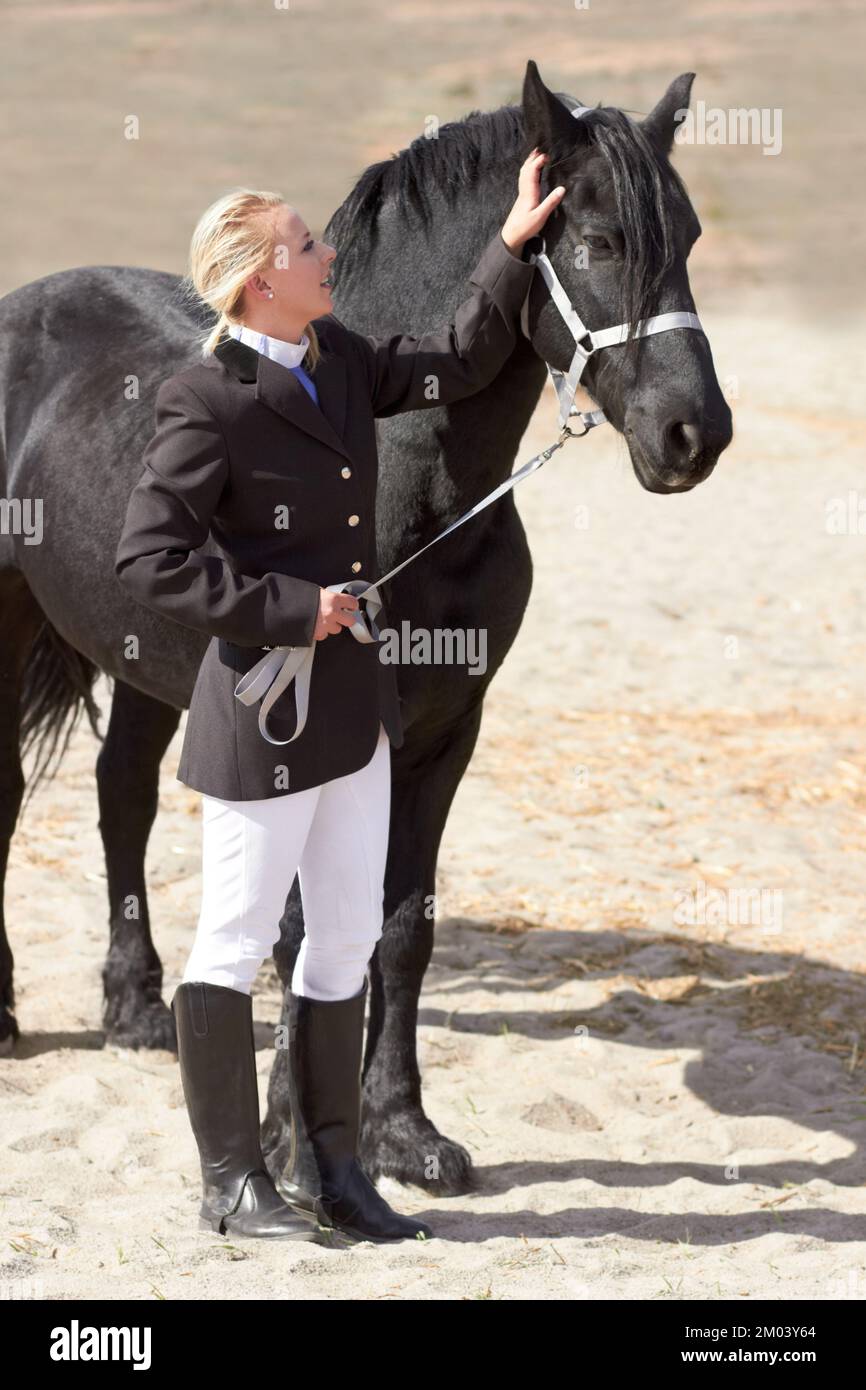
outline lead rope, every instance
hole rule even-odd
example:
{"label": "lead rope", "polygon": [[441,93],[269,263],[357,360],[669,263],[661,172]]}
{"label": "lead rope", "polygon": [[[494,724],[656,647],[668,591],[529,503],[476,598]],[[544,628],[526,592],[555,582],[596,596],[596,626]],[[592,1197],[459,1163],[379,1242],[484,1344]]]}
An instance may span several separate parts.
{"label": "lead rope", "polygon": [[[316,645],[315,641],[310,647],[274,646],[246,673],[235,687],[235,697],[248,706],[262,699],[258,720],[259,731],[270,744],[288,745],[301,734],[307,719],[312,668]],[[366,615],[359,607],[354,622],[346,628],[358,642],[370,643],[382,640],[375,620],[383,605],[378,586],[385,583],[429,549],[540,468],[570,438],[582,438],[596,423],[593,412],[583,416],[584,429],[578,434],[565,424],[557,441],[535,456],[430,541],[372,584],[357,579],[325,586],[331,592],[346,592],[366,601]],[[295,731],[289,739],[275,739],[268,730],[267,721],[271,708],[294,679],[297,722]]]}

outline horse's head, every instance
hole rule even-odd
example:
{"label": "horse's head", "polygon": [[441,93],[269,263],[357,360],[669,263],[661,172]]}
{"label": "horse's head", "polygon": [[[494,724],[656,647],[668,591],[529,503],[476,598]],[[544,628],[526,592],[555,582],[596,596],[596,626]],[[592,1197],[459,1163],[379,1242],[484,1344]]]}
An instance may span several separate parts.
{"label": "horse's head", "polygon": [[[687,257],[701,229],[683,184],[668,160],[677,126],[687,113],[693,74],[684,74],[673,82],[651,113],[639,124],[617,108],[592,108],[576,118],[569,113],[574,102],[547,89],[530,59],[523,83],[524,157],[535,147],[551,156],[544,168],[543,193],[562,183],[568,191],[544,227],[545,252],[569,300],[586,327],[594,331],[622,324],[631,326],[628,341],[592,351],[580,379],[612,423],[626,438],[636,476],[645,489],[659,493],[685,491],[707,478],[732,437],[731,413],[717,380],[707,337],[693,328],[676,328],[643,337],[634,336],[635,328],[657,314],[695,310],[687,273]],[[528,331],[536,351],[554,368],[567,372],[576,344],[538,271],[526,306]]]}

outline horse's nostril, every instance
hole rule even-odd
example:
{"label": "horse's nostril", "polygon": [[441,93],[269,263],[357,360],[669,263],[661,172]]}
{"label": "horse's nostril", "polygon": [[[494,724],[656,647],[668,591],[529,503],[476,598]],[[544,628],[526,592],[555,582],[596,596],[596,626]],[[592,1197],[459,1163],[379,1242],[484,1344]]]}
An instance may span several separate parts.
{"label": "horse's nostril", "polygon": [[692,458],[697,457],[703,447],[703,442],[701,432],[698,426],[693,424],[684,424],[682,427],[682,433],[690,449],[690,454]]}
{"label": "horse's nostril", "polygon": [[668,438],[671,445],[679,452],[687,457],[689,461],[695,461],[702,453],[704,446],[704,441],[700,427],[694,423],[675,422],[668,426]]}

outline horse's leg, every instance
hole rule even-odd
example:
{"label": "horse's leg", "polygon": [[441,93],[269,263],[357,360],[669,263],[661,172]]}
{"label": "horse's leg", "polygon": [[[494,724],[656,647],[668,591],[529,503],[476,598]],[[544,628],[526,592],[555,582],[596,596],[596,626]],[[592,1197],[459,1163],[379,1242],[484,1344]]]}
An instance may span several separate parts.
{"label": "horse's leg", "polygon": [[176,1050],[175,1020],[162,998],[162,965],[151,938],[145,879],[145,856],[148,838],[157,810],[160,763],[180,720],[180,711],[116,679],[109,724],[96,764],[99,807],[99,825],[105,853],[109,900],[110,944],[102,974],[104,987],[103,1022],[107,1042],[134,1048],[143,1047]]}
{"label": "horse's leg", "polygon": [[464,1192],[472,1185],[472,1158],[463,1146],[439,1133],[423,1111],[416,1036],[419,996],[433,948],[435,876],[439,847],[453,798],[472,755],[481,723],[481,701],[462,715],[462,723],[443,735],[434,752],[412,754],[410,730],[404,747],[394,755],[390,838],[385,889],[385,926],[371,963],[370,1013],[363,1073],[361,1161],[372,1179],[386,1174],[442,1195]]}
{"label": "horse's leg", "polygon": [[7,937],[4,906],[6,873],[10,846],[20,811],[25,784],[20,748],[20,734],[22,683],[26,661],[44,617],[19,571],[6,571],[0,575],[0,755],[0,1055],[10,1054],[20,1031],[14,1013],[13,955]]}

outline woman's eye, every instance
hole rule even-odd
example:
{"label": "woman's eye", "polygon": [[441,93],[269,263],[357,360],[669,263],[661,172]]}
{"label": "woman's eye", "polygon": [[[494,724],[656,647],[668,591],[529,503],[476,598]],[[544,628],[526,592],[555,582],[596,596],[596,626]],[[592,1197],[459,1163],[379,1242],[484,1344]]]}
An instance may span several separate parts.
{"label": "woman's eye", "polygon": [[305,245],[304,250],[310,250],[315,244],[313,239],[309,239]]}
{"label": "woman's eye", "polygon": [[590,249],[597,250],[611,250],[610,244],[606,238],[602,236],[589,234],[585,234],[583,238],[584,242]]}

